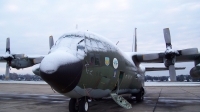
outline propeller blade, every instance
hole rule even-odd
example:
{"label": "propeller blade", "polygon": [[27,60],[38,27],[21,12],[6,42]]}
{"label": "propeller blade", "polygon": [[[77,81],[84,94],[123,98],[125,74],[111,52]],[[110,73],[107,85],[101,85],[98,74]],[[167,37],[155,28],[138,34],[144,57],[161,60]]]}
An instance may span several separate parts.
{"label": "propeller blade", "polygon": [[5,77],[7,81],[9,78],[9,72],[10,74],[9,68],[10,68],[8,63],[6,64],[6,68]]}
{"label": "propeller blade", "polygon": [[6,43],[6,53],[7,51],[10,55],[10,38],[7,38]]}
{"label": "propeller blade", "polygon": [[177,81],[176,80],[176,73],[174,65],[170,65],[169,68],[170,80],[173,82]]}
{"label": "propeller blade", "polygon": [[164,36],[166,45],[166,47],[171,46],[171,38],[169,28],[164,28],[166,29],[163,29]]}
{"label": "propeller blade", "polygon": [[[9,58],[13,58],[13,56],[9,53],[11,53],[10,50],[10,38],[7,38],[6,43],[6,51],[3,57],[7,62]],[[9,59],[9,61],[10,61],[10,60]]]}
{"label": "propeller blade", "polygon": [[49,39],[49,44],[50,50],[51,48],[54,44],[53,36],[50,36]]}
{"label": "propeller blade", "polygon": [[197,54],[198,53],[198,49],[196,48],[190,48],[188,49],[180,50],[180,51],[182,55],[186,55]]}
{"label": "propeller blade", "polygon": [[159,54],[157,53],[150,53],[152,54],[147,54],[143,55],[143,60],[149,60],[158,59],[159,58]]}

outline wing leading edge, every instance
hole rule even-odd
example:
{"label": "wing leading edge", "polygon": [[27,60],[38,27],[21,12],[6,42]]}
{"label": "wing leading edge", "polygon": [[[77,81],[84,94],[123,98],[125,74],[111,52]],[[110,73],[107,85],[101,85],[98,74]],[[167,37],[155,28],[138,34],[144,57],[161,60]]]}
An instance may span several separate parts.
{"label": "wing leading edge", "polygon": [[[148,71],[160,71],[169,70],[169,68],[163,67],[145,67],[145,70]],[[175,67],[175,70],[182,70],[186,68],[187,67]]]}
{"label": "wing leading edge", "polygon": [[[135,54],[137,55],[133,54],[132,56],[132,60],[136,60],[141,63],[164,63],[165,55],[165,53],[163,52],[161,53],[157,53],[141,54]],[[197,50],[195,52],[197,53],[186,55],[182,55],[176,56],[176,60],[174,61],[179,62],[189,62],[197,60],[200,58],[200,53],[198,53],[198,49],[196,48],[192,48]],[[178,52],[181,52],[181,50],[178,50]]]}

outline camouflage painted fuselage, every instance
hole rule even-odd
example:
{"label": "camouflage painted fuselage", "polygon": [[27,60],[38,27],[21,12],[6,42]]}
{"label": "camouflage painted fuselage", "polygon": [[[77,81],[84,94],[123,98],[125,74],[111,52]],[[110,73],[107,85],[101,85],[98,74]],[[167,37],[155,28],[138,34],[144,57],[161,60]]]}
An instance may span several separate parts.
{"label": "camouflage painted fuselage", "polygon": [[[67,34],[62,38],[80,38],[80,42],[77,43],[77,47],[74,52],[74,56],[80,59],[78,62],[74,62],[62,65],[58,67],[57,71],[50,75],[46,72],[41,71],[40,73],[42,78],[51,86],[57,91],[62,94],[72,98],[79,98],[85,96],[95,98],[99,98],[107,96],[112,92],[116,92],[119,94],[129,93],[132,94],[137,93],[144,85],[144,71],[132,61],[132,57],[121,51],[113,44],[104,38],[95,34],[87,32],[82,32],[81,35],[78,31],[77,33]],[[57,82],[54,80],[59,80]]]}

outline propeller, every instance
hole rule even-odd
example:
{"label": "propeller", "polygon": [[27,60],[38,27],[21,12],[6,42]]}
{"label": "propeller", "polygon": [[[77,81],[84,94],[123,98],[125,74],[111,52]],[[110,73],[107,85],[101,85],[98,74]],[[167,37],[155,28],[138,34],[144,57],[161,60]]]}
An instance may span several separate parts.
{"label": "propeller", "polygon": [[6,65],[6,69],[5,74],[6,76],[5,77],[7,81],[9,79],[9,75],[10,71],[9,70],[10,68],[8,62]]}
{"label": "propeller", "polygon": [[[169,28],[165,28],[164,30],[163,28],[164,37],[166,45],[166,49],[164,55],[164,63],[167,68],[169,68],[169,72],[171,81],[176,81],[176,73],[175,68],[174,66],[176,61],[176,57],[183,55],[190,55],[198,53],[198,49],[196,48],[192,48],[180,50],[174,50],[172,49],[171,38],[170,32]],[[162,57],[163,59],[162,54],[160,58],[160,56],[159,53],[152,53],[150,54],[144,54],[143,56],[143,60],[147,61],[149,60],[153,60],[161,58]]]}
{"label": "propeller", "polygon": [[174,65],[170,65],[169,68],[170,80],[174,82],[175,80],[176,82],[176,73]]}
{"label": "propeller", "polygon": [[23,54],[11,54],[10,47],[10,39],[9,36],[6,40],[6,51],[4,55],[2,56],[0,56],[0,61],[4,60],[2,61],[5,62],[6,60],[6,66],[5,77],[7,81],[9,78],[10,71],[10,67],[14,67],[15,68],[16,63],[17,65],[16,61],[12,61],[14,60],[21,59],[21,58],[25,58],[25,55]]}
{"label": "propeller", "polygon": [[165,66],[169,68],[169,72],[171,81],[176,81],[176,73],[174,65],[175,65],[177,55],[178,56],[185,55],[189,55],[198,53],[198,49],[196,48],[192,48],[181,50],[173,50],[172,48],[171,39],[170,32],[169,28],[164,28],[166,29],[163,29],[164,36],[166,45],[165,57],[164,62]]}
{"label": "propeller", "polygon": [[8,61],[7,62],[6,66],[6,70],[5,74],[6,76],[6,80],[10,79],[9,78],[9,74],[10,70],[9,72],[10,68],[11,62],[13,58],[13,56],[9,53],[11,53],[10,48],[10,38],[7,38],[6,43],[6,52],[4,56],[3,55],[4,60]]}
{"label": "propeller", "polygon": [[165,57],[164,62],[165,66],[168,67],[169,67],[170,80],[172,81],[176,81],[176,73],[174,65],[175,64],[176,56],[180,55],[178,54],[180,53],[176,50],[173,50],[172,47],[171,42],[171,38],[169,28],[165,28],[164,30],[163,28],[164,37],[166,45]]}

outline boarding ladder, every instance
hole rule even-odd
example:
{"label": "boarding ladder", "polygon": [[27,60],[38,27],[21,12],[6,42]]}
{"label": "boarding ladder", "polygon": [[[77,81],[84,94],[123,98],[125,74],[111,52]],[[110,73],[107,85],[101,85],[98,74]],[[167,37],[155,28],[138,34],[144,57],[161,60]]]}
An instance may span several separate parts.
{"label": "boarding ladder", "polygon": [[110,93],[110,95],[115,102],[122,107],[126,109],[131,109],[132,107],[132,105],[125,99],[121,96],[116,94],[117,93]]}

